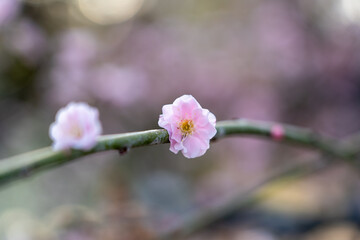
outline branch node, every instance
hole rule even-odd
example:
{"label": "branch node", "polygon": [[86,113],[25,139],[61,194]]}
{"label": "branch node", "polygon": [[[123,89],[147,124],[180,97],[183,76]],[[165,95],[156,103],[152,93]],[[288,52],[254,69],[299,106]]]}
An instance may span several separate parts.
{"label": "branch node", "polygon": [[119,148],[118,151],[120,155],[121,156],[125,155],[129,150],[129,148],[127,147],[122,147],[124,148]]}

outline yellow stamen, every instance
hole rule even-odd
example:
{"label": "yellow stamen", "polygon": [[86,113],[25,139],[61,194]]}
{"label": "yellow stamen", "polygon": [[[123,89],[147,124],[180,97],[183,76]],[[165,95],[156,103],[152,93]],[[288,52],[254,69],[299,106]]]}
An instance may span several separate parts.
{"label": "yellow stamen", "polygon": [[78,126],[77,125],[73,125],[70,130],[70,133],[73,137],[77,138],[81,138],[83,134],[83,133],[82,129]]}
{"label": "yellow stamen", "polygon": [[182,136],[185,137],[192,134],[194,130],[194,125],[192,120],[189,120],[185,119],[187,120],[182,120],[179,125],[179,127],[182,133]]}

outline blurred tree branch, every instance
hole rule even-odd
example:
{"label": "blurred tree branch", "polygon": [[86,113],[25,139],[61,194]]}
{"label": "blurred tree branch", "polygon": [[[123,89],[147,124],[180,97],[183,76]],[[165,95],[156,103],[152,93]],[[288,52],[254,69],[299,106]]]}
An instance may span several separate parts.
{"label": "blurred tree branch", "polygon": [[[159,130],[152,130],[122,134],[106,135],[100,137],[96,146],[89,151],[70,150],[66,152],[55,152],[49,147],[1,160],[0,163],[0,187],[17,180],[31,176],[40,171],[58,166],[84,156],[99,152],[110,150],[118,150],[122,153],[131,148],[168,143],[168,134],[166,130],[163,129]],[[355,149],[347,147],[342,147],[341,141],[320,135],[308,129],[289,125],[280,125],[284,130],[281,142],[289,143],[293,143],[316,149],[331,157],[343,159],[352,164],[357,155],[358,148]],[[267,122],[239,119],[240,120],[224,121],[218,122],[216,127],[218,132],[214,139],[215,140],[234,135],[244,135],[264,137],[270,139],[274,139],[272,135],[272,127],[279,124]]]}
{"label": "blurred tree branch", "polygon": [[255,205],[266,199],[274,193],[271,189],[273,189],[272,186],[276,186],[277,191],[281,187],[286,187],[287,185],[296,181],[303,177],[319,171],[329,166],[332,161],[331,158],[324,157],[320,159],[314,159],[299,163],[291,163],[284,167],[282,167],[263,179],[257,184],[244,191],[242,191],[230,199],[219,206],[209,207],[198,210],[189,211],[193,214],[179,223],[171,229],[160,235],[158,239],[182,239],[194,233],[198,232],[215,223],[225,219],[235,213]]}
{"label": "blurred tree branch", "polygon": [[[230,199],[219,206],[208,207],[198,210],[193,210],[191,215],[184,219],[174,227],[161,234],[157,239],[182,239],[200,231],[230,216],[235,213],[255,205],[265,200],[274,193],[271,189],[273,185],[278,189],[296,181],[303,177],[320,171],[327,168],[330,164],[334,162],[334,158],[340,158],[348,161],[359,170],[359,166],[355,160],[360,152],[359,144],[360,142],[360,133],[356,133],[340,141],[321,136],[309,130],[288,125],[282,125],[285,129],[284,141],[314,147],[322,151],[323,155],[321,159],[315,159],[304,161],[300,163],[292,162],[286,166],[279,169],[263,179],[257,184],[245,190],[240,192]],[[223,125],[227,126],[224,132],[219,132],[218,135],[224,134],[226,136],[234,134],[252,134],[271,137],[271,133],[268,129],[275,124],[242,119],[244,120],[226,121],[221,122],[217,125],[221,130]],[[245,131],[240,125],[247,126]],[[235,126],[237,122],[238,126]]]}

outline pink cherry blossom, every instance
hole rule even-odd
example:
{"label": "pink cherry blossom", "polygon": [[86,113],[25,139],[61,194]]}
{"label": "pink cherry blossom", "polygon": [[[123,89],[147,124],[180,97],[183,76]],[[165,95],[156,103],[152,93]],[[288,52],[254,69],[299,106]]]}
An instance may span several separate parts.
{"label": "pink cherry blossom", "polygon": [[95,146],[97,137],[101,134],[102,130],[101,123],[100,124],[98,109],[91,107],[85,103],[78,103],[72,102],[65,107],[59,110],[56,115],[56,121],[51,124],[49,131],[50,138],[53,140],[53,150],[63,150],[71,148],[84,150],[88,150]]}
{"label": "pink cherry blossom", "polygon": [[158,122],[159,126],[164,128],[169,132],[170,150],[176,154],[180,151],[182,151],[183,155],[188,158],[195,158],[203,155],[209,147],[210,139],[215,136],[216,132],[215,123],[216,125],[216,118],[208,109],[203,109],[194,97],[190,95],[183,95],[175,100],[173,104],[164,105]]}

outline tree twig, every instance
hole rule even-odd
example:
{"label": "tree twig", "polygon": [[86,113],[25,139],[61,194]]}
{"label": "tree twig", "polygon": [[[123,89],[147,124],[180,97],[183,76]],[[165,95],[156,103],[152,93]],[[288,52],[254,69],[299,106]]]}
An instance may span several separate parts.
{"label": "tree twig", "polygon": [[[30,152],[5,159],[0,160],[0,187],[17,180],[31,176],[40,171],[58,166],[74,160],[78,158],[98,152],[110,150],[119,150],[123,152],[124,150],[137,147],[169,143],[168,134],[166,130],[162,129],[160,130],[150,130],[146,131],[111,135],[105,135],[100,137],[96,146],[89,151],[70,150],[67,152],[54,151],[49,147]],[[339,142],[328,137],[322,136],[308,129],[287,125],[281,125],[284,129],[282,142],[298,144],[316,149],[335,158],[340,158],[352,162],[354,155],[351,151],[342,149],[341,150]],[[241,119],[229,121],[221,121],[217,123],[216,127],[218,131],[214,139],[219,139],[234,135],[246,135],[264,137],[272,140],[272,127],[276,124],[268,122]]]}

